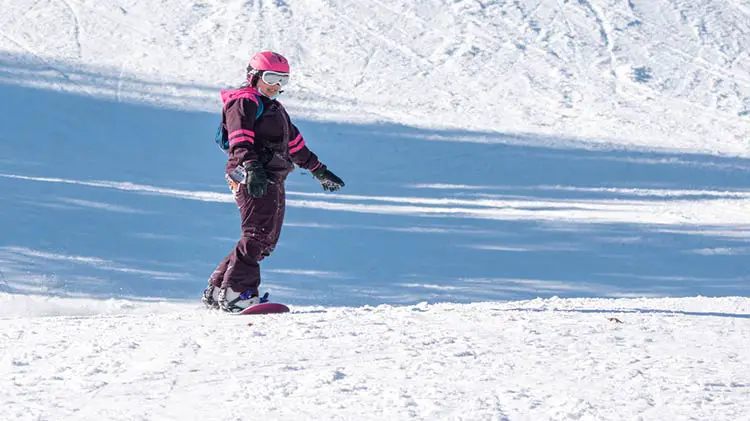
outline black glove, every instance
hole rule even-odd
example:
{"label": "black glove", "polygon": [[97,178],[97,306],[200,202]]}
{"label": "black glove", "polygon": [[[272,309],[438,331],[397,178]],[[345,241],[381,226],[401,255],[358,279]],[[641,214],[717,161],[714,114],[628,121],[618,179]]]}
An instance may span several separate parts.
{"label": "black glove", "polygon": [[265,196],[267,189],[268,180],[266,172],[262,165],[256,161],[248,161],[243,164],[245,175],[245,183],[248,194],[252,197],[257,198]]}
{"label": "black glove", "polygon": [[312,173],[320,183],[324,190],[333,192],[338,190],[345,185],[343,181],[337,176],[329,170],[327,168],[325,165],[321,165],[319,168],[312,172]]}

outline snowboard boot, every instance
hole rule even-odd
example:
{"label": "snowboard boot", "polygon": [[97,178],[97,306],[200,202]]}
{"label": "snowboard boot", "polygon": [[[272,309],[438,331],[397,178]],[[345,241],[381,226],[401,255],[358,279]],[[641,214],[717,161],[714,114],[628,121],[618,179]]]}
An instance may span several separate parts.
{"label": "snowboard boot", "polygon": [[263,303],[268,301],[268,292],[262,298],[257,295],[251,295],[251,291],[246,291],[242,293],[236,293],[230,288],[223,288],[219,291],[218,298],[218,306],[223,311],[233,313],[238,313],[251,306]]}
{"label": "snowboard boot", "polygon": [[209,284],[204,290],[201,297],[201,302],[209,309],[219,309],[219,304],[217,300],[217,296],[216,287],[211,284]]}

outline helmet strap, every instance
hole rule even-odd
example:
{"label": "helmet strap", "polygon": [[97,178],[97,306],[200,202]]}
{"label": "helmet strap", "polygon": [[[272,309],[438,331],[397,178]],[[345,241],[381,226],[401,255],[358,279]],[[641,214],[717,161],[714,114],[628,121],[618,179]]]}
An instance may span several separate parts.
{"label": "helmet strap", "polygon": [[247,80],[251,87],[255,87],[257,86],[257,82],[259,78],[259,73],[257,70],[253,69],[252,70],[248,70],[247,75]]}

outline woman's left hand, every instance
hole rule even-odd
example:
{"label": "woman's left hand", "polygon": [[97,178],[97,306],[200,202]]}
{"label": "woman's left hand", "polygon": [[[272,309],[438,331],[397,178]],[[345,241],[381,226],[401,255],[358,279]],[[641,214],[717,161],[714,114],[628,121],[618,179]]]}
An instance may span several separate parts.
{"label": "woman's left hand", "polygon": [[321,167],[312,172],[313,174],[320,183],[323,189],[323,190],[332,192],[336,191],[345,186],[344,181],[329,170],[327,168],[324,164]]}

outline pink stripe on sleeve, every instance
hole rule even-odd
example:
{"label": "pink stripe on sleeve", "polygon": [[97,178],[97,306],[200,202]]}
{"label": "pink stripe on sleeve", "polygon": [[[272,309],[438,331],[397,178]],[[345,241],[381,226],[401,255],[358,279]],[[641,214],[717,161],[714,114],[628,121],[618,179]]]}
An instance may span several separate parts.
{"label": "pink stripe on sleeve", "polygon": [[292,148],[296,147],[298,143],[302,140],[302,135],[298,133],[297,137],[288,143],[289,147]]}
{"label": "pink stripe on sleeve", "polygon": [[229,143],[230,147],[238,143],[246,141],[250,143],[254,143],[254,138],[249,136],[243,135],[242,135],[229,140]]}
{"label": "pink stripe on sleeve", "polygon": [[293,154],[297,152],[306,146],[303,138],[296,146],[292,147],[289,151],[292,155]]}
{"label": "pink stripe on sleeve", "polygon": [[246,135],[252,137],[256,136],[255,135],[254,131],[243,129],[239,129],[229,133],[228,138],[233,138],[242,135]]}

